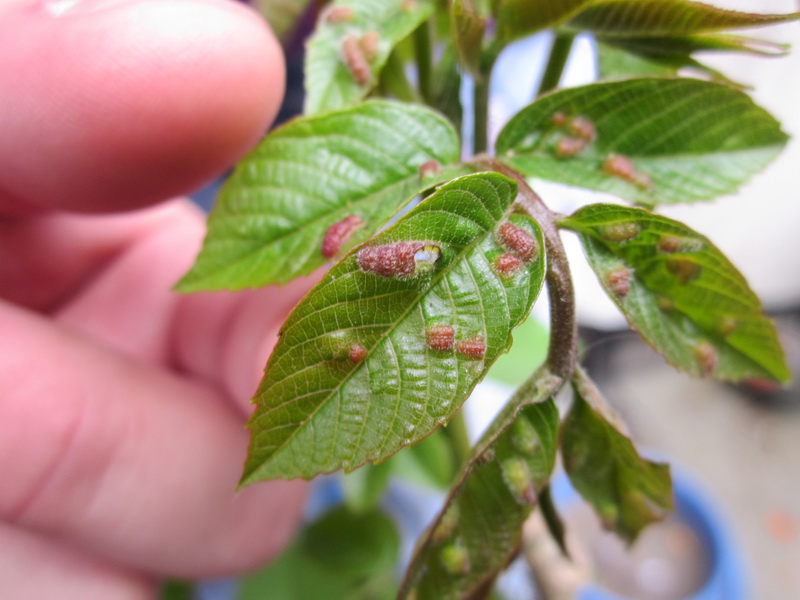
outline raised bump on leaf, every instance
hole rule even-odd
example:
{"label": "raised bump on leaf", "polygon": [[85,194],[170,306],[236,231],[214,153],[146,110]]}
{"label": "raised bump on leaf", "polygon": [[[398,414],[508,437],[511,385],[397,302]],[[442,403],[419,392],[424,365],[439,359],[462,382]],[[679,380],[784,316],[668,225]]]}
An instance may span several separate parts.
{"label": "raised bump on leaf", "polygon": [[343,39],[341,48],[344,61],[357,83],[362,86],[370,83],[372,75],[369,63],[362,50],[359,38],[352,34],[350,34]]}
{"label": "raised bump on leaf", "polygon": [[323,239],[321,250],[322,254],[327,258],[332,258],[338,254],[344,244],[356,230],[364,225],[363,219],[356,215],[350,215],[339,221],[332,224],[327,230]]}
{"label": "raised bump on leaf", "polygon": [[478,360],[484,357],[486,350],[486,344],[484,339],[480,337],[466,340],[460,340],[455,343],[455,352],[458,354],[471,359]]}
{"label": "raised bump on leaf", "polygon": [[626,267],[620,266],[605,273],[604,278],[606,283],[611,290],[617,297],[622,298],[626,297],[630,290],[631,271]]}
{"label": "raised bump on leaf", "polygon": [[641,231],[641,227],[637,223],[628,222],[626,223],[620,223],[606,226],[601,229],[603,238],[609,241],[619,243],[629,241],[636,238]]}
{"label": "raised bump on leaf", "polygon": [[418,241],[406,241],[376,246],[368,246],[361,249],[357,255],[357,261],[360,268],[364,271],[388,278],[396,277],[402,279],[409,278],[432,270],[440,254],[439,248],[430,242]]}
{"label": "raised bump on leaf", "polygon": [[426,334],[426,343],[430,349],[438,351],[447,351],[453,349],[455,338],[455,331],[452,326],[444,324],[438,324],[427,327]]}
{"label": "raised bump on leaf", "polygon": [[514,277],[523,265],[522,259],[510,253],[506,253],[498,256],[494,262],[495,269],[500,276],[506,279],[510,279]]}
{"label": "raised bump on leaf", "polygon": [[510,222],[505,222],[498,228],[498,239],[503,247],[508,249],[521,259],[526,262],[530,261],[538,251],[537,243],[531,234]]}
{"label": "raised bump on leaf", "polygon": [[577,137],[587,142],[591,142],[595,138],[596,130],[594,123],[583,117],[575,117],[568,122],[568,130]]}
{"label": "raised bump on leaf", "polygon": [[571,158],[578,155],[586,149],[587,144],[585,140],[578,138],[562,138],[556,143],[555,152],[556,156],[560,158]]}

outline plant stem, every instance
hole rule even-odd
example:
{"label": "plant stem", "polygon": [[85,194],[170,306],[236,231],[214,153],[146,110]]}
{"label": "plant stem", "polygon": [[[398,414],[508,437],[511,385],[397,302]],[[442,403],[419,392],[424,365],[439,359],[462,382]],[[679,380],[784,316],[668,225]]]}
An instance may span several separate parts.
{"label": "plant stem", "polygon": [[413,39],[418,78],[418,90],[423,100],[430,105],[432,100],[431,87],[432,59],[432,53],[430,29],[430,23],[426,21],[414,31]]}
{"label": "plant stem", "polygon": [[450,446],[456,465],[464,465],[471,454],[472,446],[469,437],[463,410],[455,414],[443,430],[450,443]]}
{"label": "plant stem", "polygon": [[491,66],[488,71],[482,78],[475,78],[474,83],[474,118],[473,153],[476,155],[486,152],[488,147],[489,89]]}
{"label": "plant stem", "polygon": [[562,77],[563,71],[570,53],[574,39],[574,34],[560,33],[557,32],[551,46],[547,65],[539,86],[537,97],[557,87]]}
{"label": "plant stem", "polygon": [[408,80],[405,73],[402,62],[396,52],[392,52],[389,56],[381,74],[380,84],[382,89],[389,92],[401,101],[410,102],[419,102],[420,99],[416,91],[411,85]]}
{"label": "plant stem", "polygon": [[550,340],[547,361],[548,368],[555,375],[569,382],[574,371],[577,359],[577,331],[574,292],[567,256],[560,237],[554,214],[546,206],[538,195],[530,187],[522,175],[499,161],[490,157],[482,156],[475,159],[475,163],[500,173],[516,181],[519,187],[519,194],[517,201],[541,227],[544,238],[547,261],[546,277],[550,309]]}

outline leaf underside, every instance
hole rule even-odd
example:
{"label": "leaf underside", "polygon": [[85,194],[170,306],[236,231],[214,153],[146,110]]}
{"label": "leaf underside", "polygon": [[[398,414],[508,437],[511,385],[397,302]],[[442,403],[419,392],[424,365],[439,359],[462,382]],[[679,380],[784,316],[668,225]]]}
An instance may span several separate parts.
{"label": "leaf underside", "polygon": [[599,393],[590,382],[580,381],[580,375],[575,387],[574,403],[562,426],[561,445],[565,468],[575,488],[594,508],[606,528],[613,531],[631,543],[646,525],[664,518],[672,506],[672,484],[668,465],[657,463],[641,458],[630,440],[616,429],[593,405],[591,395]]}
{"label": "leaf underside", "polygon": [[272,132],[236,169],[224,186],[208,222],[208,233],[193,269],[177,284],[180,291],[208,289],[239,289],[287,282],[298,276],[308,274],[329,260],[321,252],[323,237],[331,225],[351,215],[359,217],[363,223],[343,244],[342,251],[368,238],[396,211],[422,191],[454,175],[453,167],[421,176],[419,166],[434,159],[443,165],[455,163],[459,156],[459,139],[450,124],[438,114],[423,107],[384,101],[363,103],[355,108],[315,117],[297,119]]}
{"label": "leaf underside", "polygon": [[763,315],[759,300],[742,275],[710,241],[679,222],[640,209],[610,205],[593,205],[584,208],[559,223],[563,226],[578,232],[591,265],[605,289],[640,335],[673,365],[693,375],[736,381],[751,377],[758,377],[786,381],[789,373],[773,323]]}
{"label": "leaf underside", "polygon": [[505,42],[557,25],[574,15],[587,5],[591,4],[595,0],[561,0],[557,2],[550,0],[501,0],[497,9],[497,27],[498,37]]}
{"label": "leaf underside", "polygon": [[772,25],[796,20],[800,13],[780,14],[763,14],[739,12],[718,8],[708,4],[683,0],[596,0],[571,20],[567,27],[579,30],[588,30],[598,34],[621,37],[632,36],[645,36],[686,35],[695,33]]}
{"label": "leaf underside", "polygon": [[735,52],[765,56],[779,56],[787,52],[789,46],[755,38],[716,33],[685,36],[661,37],[630,37],[626,38],[598,37],[598,64],[600,79],[618,79],[647,76],[672,77],[677,76],[680,69],[685,68],[708,74],[712,80],[730,84],[732,83],[725,75],[695,59],[692,54],[703,52]]}
{"label": "leaf underside", "polygon": [[[740,185],[762,169],[781,151],[787,139],[778,122],[743,93],[723,84],[691,79],[641,78],[593,84],[555,92],[543,97],[514,116],[500,133],[496,145],[499,158],[525,175],[609,193],[642,205],[703,201],[736,191]],[[559,156],[558,149],[565,139],[576,139],[568,125],[557,125],[552,122],[554,115],[563,115],[568,122],[578,116],[592,124],[596,132],[584,149],[571,156]],[[630,161],[636,176],[627,178],[609,168],[609,162],[616,154]]]}
{"label": "leaf underside", "polygon": [[[346,8],[352,10],[352,17],[331,23],[325,18],[319,23],[308,42],[305,66],[305,88],[306,94],[304,114],[311,115],[352,106],[365,98],[377,82],[377,75],[385,64],[393,48],[411,33],[433,13],[433,4],[431,0],[416,0],[409,2],[398,0],[340,0],[332,4],[332,8]],[[343,45],[348,35],[360,40],[368,32],[376,32],[378,43],[374,56],[370,59],[364,56],[368,70],[368,80],[360,82],[349,65]]]}
{"label": "leaf underside", "polygon": [[[516,184],[499,174],[484,173],[457,178],[442,187],[365,246],[376,247],[408,240],[424,240],[426,245],[441,252],[431,271],[411,277],[383,277],[360,267],[358,248],[343,258],[294,310],[285,324],[254,401],[259,405],[248,426],[252,429],[251,447],[242,483],[277,477],[311,477],[340,468],[350,471],[368,461],[377,462],[422,439],[449,420],[495,359],[511,345],[511,330],[526,318],[542,286],[544,272],[541,233],[535,222],[526,216],[508,214],[516,193]],[[537,252],[511,278],[499,274],[496,264],[497,257],[508,252],[498,242],[497,227],[509,219],[536,240]],[[453,327],[455,344],[477,340],[486,348],[483,356],[467,355],[450,348],[436,351],[425,341],[428,328],[441,325]],[[357,363],[347,358],[348,349],[356,346],[365,352]]]}
{"label": "leaf underside", "polygon": [[465,472],[450,494],[443,509],[432,524],[415,552],[398,596],[398,600],[410,598],[452,600],[467,598],[493,581],[507,565],[520,543],[522,526],[536,502],[539,493],[545,489],[554,465],[558,440],[559,414],[554,402],[550,399],[521,408],[514,423],[499,436]]}

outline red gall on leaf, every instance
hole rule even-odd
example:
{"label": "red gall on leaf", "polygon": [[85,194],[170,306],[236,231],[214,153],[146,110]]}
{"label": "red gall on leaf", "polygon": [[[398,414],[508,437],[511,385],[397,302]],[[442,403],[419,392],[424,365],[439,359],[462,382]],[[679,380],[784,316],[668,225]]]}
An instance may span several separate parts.
{"label": "red gall on leaf", "polygon": [[626,267],[622,266],[613,269],[605,273],[604,278],[608,287],[617,297],[622,298],[626,297],[630,290],[631,271]]}
{"label": "red gall on leaf", "polygon": [[419,168],[419,174],[421,179],[425,179],[441,173],[441,164],[436,160],[429,160],[422,164]]}
{"label": "red gall on leaf", "polygon": [[486,344],[482,337],[479,337],[467,340],[462,340],[455,342],[455,352],[460,355],[464,356],[468,358],[478,360],[484,358],[486,350]]}
{"label": "red gall on leaf", "polygon": [[357,262],[360,268],[364,271],[388,278],[409,278],[429,271],[433,269],[440,253],[439,248],[429,242],[417,241],[408,241],[376,246],[365,247],[357,252]]}
{"label": "red gall on leaf", "polygon": [[673,236],[662,236],[659,241],[658,248],[660,252],[670,254],[677,252],[681,247],[681,239]]}
{"label": "red gall on leaf", "polygon": [[350,238],[355,231],[364,225],[363,219],[356,215],[350,215],[339,221],[332,224],[327,230],[323,239],[321,250],[322,255],[327,258],[332,258],[338,254],[346,241]]}
{"label": "red gall on leaf", "polygon": [[429,348],[438,351],[448,351],[452,349],[454,345],[455,335],[455,331],[453,327],[443,324],[438,325],[433,325],[427,328],[426,333],[426,341]]}
{"label": "red gall on leaf", "polygon": [[604,161],[602,165],[603,170],[610,175],[614,176],[629,182],[640,188],[645,189],[651,187],[652,183],[648,175],[638,172],[630,159],[624,155],[618,154],[609,154]]}
{"label": "red gall on leaf", "polygon": [[345,63],[356,81],[360,85],[366,85],[370,83],[372,75],[369,63],[362,50],[359,39],[352,34],[345,37],[342,42],[342,53]]}
{"label": "red gall on leaf", "polygon": [[494,263],[495,269],[500,276],[506,279],[514,277],[523,264],[523,260],[512,254],[504,254],[497,257]]}
{"label": "red gall on leaf", "polygon": [[694,347],[693,353],[699,367],[702,375],[707,376],[712,375],[716,368],[718,360],[718,356],[714,347],[708,341],[703,341]]}
{"label": "red gall on leaf", "polygon": [[351,362],[355,363],[359,363],[363,361],[367,357],[368,353],[366,349],[359,345],[355,344],[349,348],[348,353],[348,358]]}
{"label": "red gall on leaf", "polygon": [[619,243],[629,241],[637,237],[641,230],[641,227],[635,223],[627,222],[629,223],[620,223],[606,226],[602,228],[601,235],[608,241]]}
{"label": "red gall on leaf", "polygon": [[551,124],[557,127],[561,127],[565,125],[567,121],[567,117],[566,117],[565,113],[559,111],[555,113],[551,116],[549,120]]}
{"label": "red gall on leaf", "polygon": [[354,17],[353,11],[350,7],[340,6],[338,7],[333,7],[326,13],[324,18],[326,23],[331,24],[335,24],[352,21]]}
{"label": "red gall on leaf", "polygon": [[377,31],[367,31],[359,40],[359,45],[364,57],[368,62],[372,62],[378,55],[380,37]]}
{"label": "red gall on leaf", "polygon": [[534,237],[526,231],[510,222],[506,221],[498,229],[497,234],[500,244],[511,251],[518,257],[528,263],[538,251],[538,245]]}
{"label": "red gall on leaf", "polygon": [[679,283],[685,285],[695,279],[700,275],[701,269],[700,265],[693,261],[686,258],[671,257],[667,259],[666,264],[668,271],[678,279]]}
{"label": "red gall on leaf", "polygon": [[568,129],[572,134],[586,142],[590,142],[595,138],[596,132],[595,124],[583,117],[575,117],[568,123]]}
{"label": "red gall on leaf", "polygon": [[570,158],[578,155],[586,148],[587,144],[585,140],[578,138],[562,138],[556,143],[555,152],[556,156],[560,158]]}
{"label": "red gall on leaf", "polygon": [[405,11],[411,11],[416,9],[417,5],[416,0],[404,0],[401,4],[401,9]]}

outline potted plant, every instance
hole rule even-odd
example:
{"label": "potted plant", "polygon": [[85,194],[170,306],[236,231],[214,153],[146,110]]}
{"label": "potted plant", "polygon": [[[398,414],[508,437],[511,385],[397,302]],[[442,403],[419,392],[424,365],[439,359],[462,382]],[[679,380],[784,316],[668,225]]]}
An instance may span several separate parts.
{"label": "potted plant", "polygon": [[[687,0],[450,0],[338,0],[320,10],[306,50],[304,115],[276,129],[239,165],[223,187],[196,264],[177,285],[184,292],[280,285],[327,265],[328,270],[287,319],[254,400],[250,450],[241,483],[246,486],[268,478],[304,478],[344,470],[346,503],[310,526],[280,562],[288,597],[489,598],[497,577],[520,552],[525,521],[537,510],[553,539],[563,546],[563,529],[549,484],[559,452],[574,489],[593,507],[605,527],[631,543],[648,524],[666,517],[673,505],[670,467],[640,455],[595,383],[578,364],[574,292],[561,231],[575,232],[600,283],[633,328],[673,366],[692,375],[735,381],[756,378],[784,382],[790,377],[774,327],[740,273],[708,237],[658,213],[660,205],[709,201],[733,191],[768,164],[787,142],[778,122],[725,75],[700,62],[702,51],[781,54],[786,48],[721,31],[783,23],[800,16],[738,13]],[[546,284],[549,309],[549,342],[542,362],[531,356],[527,376],[477,442],[470,443],[459,408],[511,343],[513,330],[525,322]],[[511,43],[544,30],[553,33],[543,75],[530,101],[490,140],[488,112],[493,64]],[[377,501],[395,469],[447,488],[442,508],[418,541],[402,578],[393,577],[399,536]],[[535,190],[540,179],[613,194],[621,203],[589,205],[567,215],[555,213]],[[590,35],[599,51],[601,82],[557,90],[576,35]],[[274,19],[301,14],[306,1],[265,4]],[[571,390],[570,407],[562,418],[555,397],[561,390]],[[277,25],[288,32],[297,19],[287,18]],[[277,586],[275,569],[263,576]]]}

